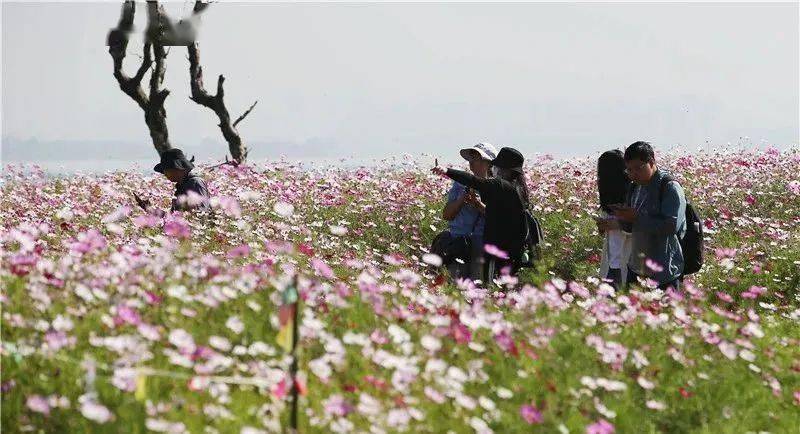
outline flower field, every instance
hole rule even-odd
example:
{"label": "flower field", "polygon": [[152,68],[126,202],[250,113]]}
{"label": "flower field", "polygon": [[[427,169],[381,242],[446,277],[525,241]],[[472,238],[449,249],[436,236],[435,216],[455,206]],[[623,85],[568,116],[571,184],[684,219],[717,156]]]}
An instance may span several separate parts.
{"label": "flower field", "polygon": [[149,192],[155,204],[167,209],[173,186],[162,177],[126,172],[53,178],[31,169],[7,168],[0,198],[0,296],[2,303],[2,428],[4,432],[115,433],[237,433],[284,432],[291,424],[293,388],[291,344],[287,348],[287,294],[296,287],[298,430],[305,433],[385,432],[434,433],[730,433],[753,432],[792,433],[800,432],[800,149],[666,155],[658,163],[672,171],[705,219],[707,253],[703,271],[688,278],[680,293],[643,287],[617,293],[597,279],[601,240],[590,217],[597,205],[593,158],[560,161],[538,156],[526,164],[531,196],[547,238],[538,267],[500,280],[501,288],[449,282],[424,254],[433,236],[447,226],[440,216],[449,182],[428,174],[428,163],[357,169],[309,170],[287,164],[201,170],[212,194],[213,216],[171,214],[165,220],[149,216],[133,206],[132,193]]}

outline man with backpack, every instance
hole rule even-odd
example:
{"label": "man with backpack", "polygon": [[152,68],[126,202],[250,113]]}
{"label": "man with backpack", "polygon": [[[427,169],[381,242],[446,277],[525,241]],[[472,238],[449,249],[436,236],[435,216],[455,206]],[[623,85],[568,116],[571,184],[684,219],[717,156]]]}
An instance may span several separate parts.
{"label": "man with backpack", "polygon": [[[657,282],[660,289],[671,287],[677,290],[684,275],[696,271],[698,261],[702,262],[702,233],[698,234],[702,227],[697,221],[698,217],[693,207],[688,214],[694,218],[690,229],[691,235],[687,237],[687,204],[683,189],[669,174],[657,167],[654,152],[649,143],[638,141],[627,147],[624,154],[626,172],[633,184],[626,197],[625,205],[612,206],[613,214],[631,234],[632,245],[628,268],[627,282],[636,283],[638,277],[647,277]],[[692,253],[692,262],[687,269],[684,249]]]}

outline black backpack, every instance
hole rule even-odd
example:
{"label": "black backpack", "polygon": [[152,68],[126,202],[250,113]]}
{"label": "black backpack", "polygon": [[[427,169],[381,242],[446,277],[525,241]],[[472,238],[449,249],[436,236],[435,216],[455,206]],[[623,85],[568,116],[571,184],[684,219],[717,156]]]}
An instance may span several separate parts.
{"label": "black backpack", "polygon": [[[523,250],[523,257],[517,267],[532,267],[535,261],[539,259],[540,253],[539,245],[544,239],[543,231],[539,220],[532,214],[530,210],[526,208],[524,211],[524,218],[526,226],[526,235]],[[524,257],[525,252],[527,255],[527,261]]]}
{"label": "black backpack", "polygon": [[[688,275],[696,273],[702,268],[703,262],[704,241],[703,230],[703,223],[700,215],[696,208],[687,199],[686,204],[685,218],[686,222],[686,231],[683,238],[679,239],[684,259],[684,266],[683,275]],[[659,192],[659,206],[667,184],[668,183],[675,180],[668,175],[662,176]]]}

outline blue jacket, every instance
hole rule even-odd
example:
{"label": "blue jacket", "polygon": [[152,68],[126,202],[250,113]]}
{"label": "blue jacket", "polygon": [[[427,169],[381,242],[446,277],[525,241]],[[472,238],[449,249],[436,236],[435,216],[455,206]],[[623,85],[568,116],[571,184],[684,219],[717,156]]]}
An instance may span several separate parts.
{"label": "blue jacket", "polygon": [[[665,186],[663,192],[660,192],[662,179],[666,174],[658,169],[646,186],[635,185],[627,200],[627,205],[637,209],[637,217],[631,228],[632,238],[631,255],[628,264],[629,269],[642,276],[647,276],[661,284],[669,283],[683,275],[684,259],[680,244],[680,240],[686,232],[686,223],[685,219],[686,203],[684,192],[679,183],[675,181],[668,182]],[[645,264],[645,259],[650,259],[663,269],[658,272]]]}
{"label": "blue jacket", "polygon": [[[460,210],[453,220],[449,221],[449,230],[452,235],[457,236],[463,236],[472,235],[478,238],[482,238],[485,224],[485,220],[478,210],[466,203]],[[447,202],[448,204],[458,199],[465,194],[466,190],[465,186],[454,181],[452,186],[448,193]]]}

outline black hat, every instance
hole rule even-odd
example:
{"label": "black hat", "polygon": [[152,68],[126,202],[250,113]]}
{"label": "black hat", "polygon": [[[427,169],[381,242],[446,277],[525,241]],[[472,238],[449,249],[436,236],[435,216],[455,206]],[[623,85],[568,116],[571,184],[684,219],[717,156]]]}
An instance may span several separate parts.
{"label": "black hat", "polygon": [[165,151],[161,154],[161,162],[154,166],[154,170],[160,173],[164,173],[165,170],[171,168],[180,169],[188,171],[191,171],[194,167],[191,161],[187,160],[182,150],[176,148],[172,148]]}
{"label": "black hat", "polygon": [[502,147],[496,157],[491,162],[492,165],[500,168],[509,169],[517,169],[521,171],[522,166],[524,162],[524,157],[518,150],[508,147]]}

